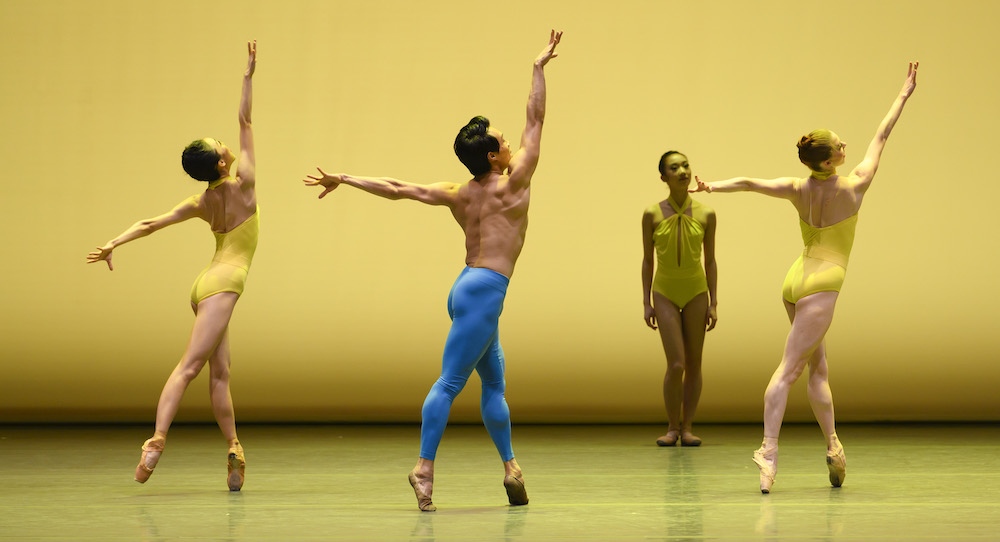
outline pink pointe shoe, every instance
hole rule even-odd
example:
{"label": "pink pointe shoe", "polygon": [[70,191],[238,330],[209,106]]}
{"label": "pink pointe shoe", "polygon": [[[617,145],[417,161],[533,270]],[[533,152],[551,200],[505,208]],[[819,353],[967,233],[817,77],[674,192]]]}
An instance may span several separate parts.
{"label": "pink pointe shoe", "polygon": [[240,491],[244,483],[245,477],[245,460],[244,451],[241,445],[237,441],[229,450],[227,458],[227,466],[228,470],[227,477],[227,483],[230,491]]}
{"label": "pink pointe shoe", "polygon": [[760,489],[763,494],[768,494],[773,484],[776,475],[777,447],[765,449],[763,445],[753,453],[753,460],[760,470]]}
{"label": "pink pointe shoe", "polygon": [[838,438],[834,443],[833,447],[826,453],[826,460],[829,471],[829,480],[833,487],[841,487],[846,477],[846,457],[842,446]]}
{"label": "pink pointe shoe", "polygon": [[152,461],[152,465],[147,465],[147,454],[154,452],[163,452],[166,439],[154,437],[146,440],[141,448],[142,452],[139,463],[136,468],[134,480],[140,483],[145,483],[151,475],[158,461],[159,455]]}

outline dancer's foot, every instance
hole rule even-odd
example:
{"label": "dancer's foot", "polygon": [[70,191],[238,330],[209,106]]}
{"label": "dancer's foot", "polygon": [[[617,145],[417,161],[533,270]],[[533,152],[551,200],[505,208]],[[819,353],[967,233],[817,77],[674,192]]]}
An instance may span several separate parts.
{"label": "dancer's foot", "polygon": [[669,430],[666,434],[656,439],[656,444],[662,447],[671,446],[675,446],[680,436],[680,432],[677,430]]}
{"label": "dancer's foot", "polygon": [[228,468],[227,481],[230,491],[240,491],[244,483],[245,477],[245,460],[244,451],[239,442],[235,442],[230,447],[227,460]]}
{"label": "dancer's foot", "polygon": [[141,448],[142,452],[139,463],[136,468],[135,473],[135,480],[140,483],[144,483],[148,480],[152,473],[164,448],[165,442],[164,438],[155,436],[146,440]]}
{"label": "dancer's foot", "polygon": [[842,446],[838,438],[834,437],[826,456],[826,461],[828,465],[829,473],[829,479],[833,487],[841,487],[846,477],[846,457]]}
{"label": "dancer's foot", "polygon": [[680,438],[681,445],[684,446],[694,447],[702,445],[702,439],[696,436],[689,431],[682,431]]}
{"label": "dancer's foot", "polygon": [[408,477],[409,483],[413,488],[417,501],[418,507],[421,511],[430,512],[436,511],[436,507],[432,502],[431,498],[433,489],[433,477],[427,478],[418,476],[415,472],[411,471]]}
{"label": "dancer's foot", "polygon": [[760,448],[753,453],[753,460],[760,470],[760,491],[765,494],[769,493],[774,481],[776,474],[777,452],[777,445],[767,449],[763,443]]}
{"label": "dancer's foot", "polygon": [[507,493],[510,505],[524,505],[528,504],[528,498],[523,481],[523,476],[519,474],[515,475],[511,474],[505,476],[503,483]]}

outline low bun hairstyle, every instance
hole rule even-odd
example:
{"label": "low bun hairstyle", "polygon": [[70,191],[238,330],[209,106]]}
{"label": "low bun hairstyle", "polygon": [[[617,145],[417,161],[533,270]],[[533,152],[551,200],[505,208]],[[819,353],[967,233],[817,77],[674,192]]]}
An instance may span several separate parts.
{"label": "low bun hairstyle", "polygon": [[822,171],[822,163],[830,158],[833,152],[832,137],[832,132],[826,129],[817,129],[801,137],[797,144],[799,160],[813,171]]}

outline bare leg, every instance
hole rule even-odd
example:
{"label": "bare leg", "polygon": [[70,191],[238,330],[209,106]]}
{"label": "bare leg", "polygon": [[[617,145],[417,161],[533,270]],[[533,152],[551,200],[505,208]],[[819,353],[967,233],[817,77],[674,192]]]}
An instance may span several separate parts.
{"label": "bare leg", "polygon": [[674,304],[661,294],[654,292],[652,296],[659,331],[667,362],[667,369],[663,383],[663,397],[668,419],[668,433],[657,440],[657,444],[670,446],[674,445],[680,436],[681,410],[683,398],[683,390],[685,359],[684,340],[680,310]]}
{"label": "bare leg", "polygon": [[708,294],[703,292],[690,301],[683,309],[681,313],[685,357],[681,427],[681,439],[682,445],[691,446],[697,446],[701,444],[701,439],[692,434],[692,425],[699,401],[702,388],[702,357],[706,328],[706,317],[708,310]]}
{"label": "bare leg", "polygon": [[408,476],[409,481],[414,490],[418,502],[418,506],[421,511],[431,512],[436,511],[436,507],[432,502],[434,467],[434,461],[423,458],[418,458],[417,464]]}
{"label": "bare leg", "polygon": [[[181,398],[188,385],[199,373],[222,339],[239,295],[231,292],[224,292],[205,299],[195,309],[195,322],[187,348],[182,358],[170,375],[162,391],[157,408],[155,432],[151,440],[161,442],[165,440],[169,428],[175,415]],[[152,451],[144,454],[143,463],[150,469],[154,467],[160,455],[160,451]]]}
{"label": "bare leg", "polygon": [[232,399],[229,384],[231,360],[228,327],[214,352],[209,359],[210,374],[209,387],[210,398],[215,418],[229,445],[231,446],[238,443]]}

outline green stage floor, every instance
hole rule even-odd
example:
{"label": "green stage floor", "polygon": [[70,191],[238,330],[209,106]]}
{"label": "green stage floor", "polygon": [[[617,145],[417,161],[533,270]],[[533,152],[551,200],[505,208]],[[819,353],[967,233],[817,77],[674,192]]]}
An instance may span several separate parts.
{"label": "green stage floor", "polygon": [[172,429],[165,453],[150,481],[143,485],[132,480],[140,446],[152,427],[120,426],[0,426],[0,540],[525,540],[999,540],[1000,532],[1000,431],[997,425],[842,425],[837,428],[847,453],[848,475],[842,489],[829,487],[823,439],[816,425],[786,425],[782,431],[777,479],[770,495],[761,495],[751,454],[759,444],[761,428],[747,425],[701,425],[696,430],[706,443],[700,448],[657,448],[653,440],[665,431],[657,426],[514,426],[514,444],[531,502],[523,507],[507,505],[501,462],[482,426],[449,426],[438,454],[434,496],[437,513],[419,513],[406,476],[416,460],[419,428],[414,425],[245,425],[239,428],[248,463],[245,490],[232,494],[226,489],[225,443],[216,427],[179,424]]}

